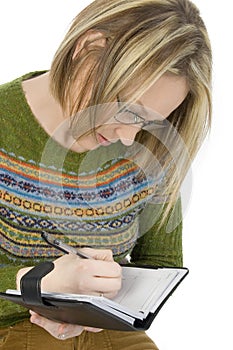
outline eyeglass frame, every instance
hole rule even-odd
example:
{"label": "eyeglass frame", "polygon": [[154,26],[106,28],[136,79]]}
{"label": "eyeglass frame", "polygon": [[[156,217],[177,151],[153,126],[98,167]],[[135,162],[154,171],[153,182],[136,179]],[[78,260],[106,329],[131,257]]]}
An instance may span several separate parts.
{"label": "eyeglass frame", "polygon": [[[119,123],[126,125],[136,125],[140,124],[142,125],[141,127],[142,129],[148,126],[153,125],[159,127],[165,127],[165,120],[160,121],[158,120],[148,120],[148,121],[137,113],[129,109],[127,109],[127,106],[121,107],[122,102],[120,100],[119,95],[117,95],[117,99],[119,110],[114,116],[114,119]],[[125,111],[134,115],[135,116],[135,120],[134,122],[130,122],[128,123],[117,119],[117,115],[121,113],[125,112]],[[137,118],[141,121],[136,121],[136,119]]]}

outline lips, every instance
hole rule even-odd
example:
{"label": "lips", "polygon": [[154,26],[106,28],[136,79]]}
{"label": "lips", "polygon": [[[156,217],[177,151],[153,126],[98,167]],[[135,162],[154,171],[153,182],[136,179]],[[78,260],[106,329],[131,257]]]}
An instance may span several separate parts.
{"label": "lips", "polygon": [[102,135],[98,133],[97,135],[98,139],[98,142],[102,145],[107,146],[111,144],[111,142]]}

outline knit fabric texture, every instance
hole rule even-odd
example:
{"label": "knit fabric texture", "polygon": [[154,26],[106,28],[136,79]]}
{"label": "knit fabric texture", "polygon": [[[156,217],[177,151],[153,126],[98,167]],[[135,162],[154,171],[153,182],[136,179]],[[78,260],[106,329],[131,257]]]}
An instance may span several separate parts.
{"label": "knit fabric texture", "polygon": [[[41,71],[28,74],[0,87],[0,117],[1,121],[0,138],[0,292],[4,291],[8,288],[15,288],[16,271],[25,266],[32,266],[46,260],[54,260],[62,253],[47,244],[40,236],[43,231],[48,232],[52,237],[60,239],[74,247],[87,246],[112,250],[116,261],[120,262],[125,256],[130,254],[132,264],[166,266],[182,266],[182,245],[181,238],[182,228],[180,199],[176,204],[166,222],[158,229],[164,208],[154,198],[159,198],[159,191],[163,178],[159,177],[155,180],[146,176],[135,162],[127,157],[128,149],[119,143],[80,154],[66,149],[47,135],[34,116],[26,100],[22,87],[22,81],[42,73]],[[0,300],[0,327],[16,323],[29,316],[27,310],[12,303]]]}

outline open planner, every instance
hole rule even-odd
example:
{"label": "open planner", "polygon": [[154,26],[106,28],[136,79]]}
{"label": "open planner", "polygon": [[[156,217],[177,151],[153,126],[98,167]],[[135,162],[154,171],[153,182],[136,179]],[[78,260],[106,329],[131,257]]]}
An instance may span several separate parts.
{"label": "open planner", "polygon": [[102,296],[81,295],[77,294],[47,293],[40,290],[40,280],[45,275],[53,268],[50,263],[43,263],[30,270],[23,278],[21,284],[21,291],[11,290],[7,290],[6,293],[0,293],[0,297],[24,306],[48,318],[59,321],[100,328],[120,330],[144,330],[148,329],[159,311],[166,301],[189,272],[187,268],[173,268],[139,267],[123,266],[122,269],[123,274],[122,287],[117,296],[111,300]]}

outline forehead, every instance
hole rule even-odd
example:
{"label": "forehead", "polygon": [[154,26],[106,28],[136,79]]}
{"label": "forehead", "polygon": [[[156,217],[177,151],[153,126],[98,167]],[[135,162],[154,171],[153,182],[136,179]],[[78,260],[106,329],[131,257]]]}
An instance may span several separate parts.
{"label": "forehead", "polygon": [[187,95],[189,88],[186,78],[181,76],[175,75],[170,73],[166,73],[159,78],[138,100],[137,102],[147,108],[157,112],[165,118],[169,116],[171,112],[177,108],[183,101]]}

